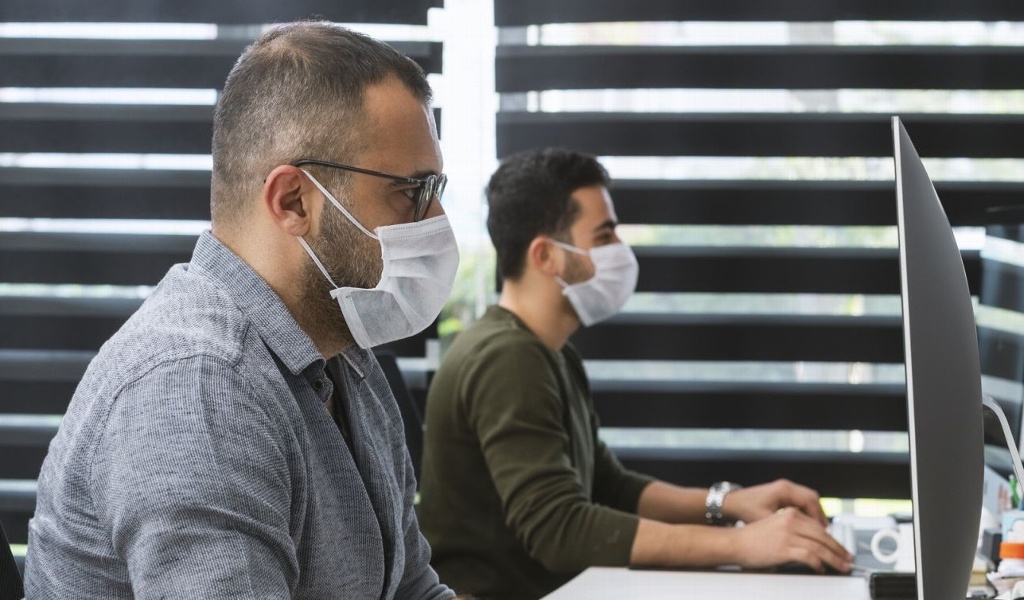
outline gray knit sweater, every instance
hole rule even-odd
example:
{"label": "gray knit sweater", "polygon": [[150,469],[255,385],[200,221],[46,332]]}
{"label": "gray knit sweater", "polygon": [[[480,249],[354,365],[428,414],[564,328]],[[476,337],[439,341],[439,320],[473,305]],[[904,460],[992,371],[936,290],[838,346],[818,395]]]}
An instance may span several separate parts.
{"label": "gray knit sweater", "polygon": [[405,445],[399,412],[382,372],[372,353],[353,347],[331,361],[344,411],[350,425],[354,452],[350,451],[324,404],[334,391],[327,365],[274,292],[250,267],[207,232],[201,236],[190,264],[174,266],[148,300],[103,347],[83,377],[42,468],[36,512],[30,526],[24,586],[28,598],[449,598],[453,593],[437,581],[413,508],[414,474]]}

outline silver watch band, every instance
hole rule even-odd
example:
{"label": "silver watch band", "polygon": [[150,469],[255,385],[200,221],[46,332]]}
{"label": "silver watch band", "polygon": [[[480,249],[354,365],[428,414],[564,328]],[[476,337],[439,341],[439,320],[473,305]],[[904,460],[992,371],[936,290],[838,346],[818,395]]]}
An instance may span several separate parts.
{"label": "silver watch band", "polygon": [[712,484],[709,489],[705,504],[706,511],[705,516],[707,523],[711,525],[721,525],[725,522],[722,508],[725,497],[728,493],[735,490],[742,489],[741,485],[732,482],[724,481],[720,481]]}

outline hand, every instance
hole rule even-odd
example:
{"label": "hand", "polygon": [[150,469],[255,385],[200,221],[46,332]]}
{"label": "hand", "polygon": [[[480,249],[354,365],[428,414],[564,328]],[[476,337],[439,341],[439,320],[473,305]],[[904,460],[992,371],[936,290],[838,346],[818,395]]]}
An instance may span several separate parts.
{"label": "hand", "polygon": [[828,521],[820,505],[820,496],[813,490],[784,479],[780,479],[769,483],[743,488],[729,493],[725,497],[722,508],[724,516],[731,520],[751,523],[769,517],[781,509],[789,507],[796,508],[805,515],[818,522],[822,527],[827,526]]}
{"label": "hand", "polygon": [[750,568],[760,568],[776,566],[791,562],[799,562],[807,565],[818,572],[824,572],[826,565],[844,573],[850,572],[852,557],[826,530],[819,522],[794,508],[784,508],[766,517],[741,527],[729,530],[734,537],[735,545],[733,552],[739,565]]}

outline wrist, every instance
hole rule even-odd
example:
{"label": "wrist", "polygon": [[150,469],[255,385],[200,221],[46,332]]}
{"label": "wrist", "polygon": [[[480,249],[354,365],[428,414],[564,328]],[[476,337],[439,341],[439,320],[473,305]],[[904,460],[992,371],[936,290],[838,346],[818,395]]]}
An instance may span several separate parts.
{"label": "wrist", "polygon": [[723,509],[726,498],[730,492],[743,488],[738,484],[726,481],[719,481],[711,485],[705,500],[705,520],[710,525],[722,525],[726,524],[725,514]]}

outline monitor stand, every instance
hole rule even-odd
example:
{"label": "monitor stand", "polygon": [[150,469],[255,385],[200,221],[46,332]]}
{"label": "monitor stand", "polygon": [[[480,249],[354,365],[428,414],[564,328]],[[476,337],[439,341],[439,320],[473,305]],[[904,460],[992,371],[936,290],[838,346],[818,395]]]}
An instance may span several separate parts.
{"label": "monitor stand", "polygon": [[984,428],[985,433],[994,437],[1001,437],[1005,443],[1010,454],[1012,467],[1018,482],[1024,483],[1024,467],[1009,425],[1004,413],[1001,408],[990,396],[982,395],[982,408]]}

